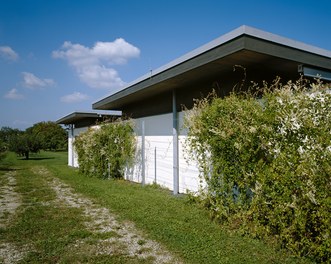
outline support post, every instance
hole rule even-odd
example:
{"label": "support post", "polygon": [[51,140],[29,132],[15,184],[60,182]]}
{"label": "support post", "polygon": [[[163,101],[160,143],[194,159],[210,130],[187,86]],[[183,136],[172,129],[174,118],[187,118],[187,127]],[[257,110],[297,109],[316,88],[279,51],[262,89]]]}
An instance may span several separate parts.
{"label": "support post", "polygon": [[75,160],[75,156],[74,141],[75,140],[74,133],[74,124],[70,124],[69,126],[70,130],[70,135],[71,133],[70,138],[71,136],[70,144],[68,144],[68,149],[71,151],[68,151],[70,161],[68,162],[70,166],[70,162],[72,167],[75,167],[75,163],[74,165]]}
{"label": "support post", "polygon": [[154,179],[154,183],[157,184],[157,150],[155,146],[154,151],[154,164],[155,172]]}
{"label": "support post", "polygon": [[146,185],[145,184],[145,123],[143,119],[142,124],[142,129],[141,127],[142,135],[142,146],[141,144],[142,148],[141,150],[142,166],[142,186]]}
{"label": "support post", "polygon": [[177,110],[176,92],[174,88],[172,95],[172,105],[173,131],[173,194],[176,195],[179,193],[179,184],[178,165],[178,129]]}

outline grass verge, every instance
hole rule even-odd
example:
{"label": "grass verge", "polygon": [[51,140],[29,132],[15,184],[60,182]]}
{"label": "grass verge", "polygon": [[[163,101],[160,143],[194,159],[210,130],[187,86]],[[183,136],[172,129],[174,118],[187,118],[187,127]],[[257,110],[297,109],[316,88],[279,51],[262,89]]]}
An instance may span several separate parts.
{"label": "grass verge", "polygon": [[[62,159],[55,159],[59,153],[53,153],[51,158],[41,158],[37,158],[27,161],[18,159],[13,155],[8,156],[6,160],[0,165],[0,182],[6,184],[6,173],[9,171],[16,171],[15,176],[16,183],[15,190],[20,196],[20,205],[11,219],[11,223],[1,226],[0,231],[0,263],[15,263],[18,261],[21,263],[152,263],[152,260],[145,260],[122,254],[122,251],[113,251],[113,255],[103,254],[98,254],[100,241],[106,239],[114,237],[116,235],[111,232],[100,234],[96,234],[88,230],[84,224],[87,219],[80,208],[69,207],[56,199],[56,195],[48,183],[49,178],[53,176],[36,173],[37,169],[51,160],[56,164]],[[115,249],[114,242],[111,246]]]}
{"label": "grass verge", "polygon": [[[47,153],[40,154],[30,161],[11,159],[7,159],[6,164],[16,168],[22,168],[19,172],[19,181],[27,181],[18,185],[24,186],[19,192],[27,194],[27,202],[31,202],[28,190],[34,190],[39,188],[33,196],[34,202],[51,200],[53,195],[42,182],[37,183],[32,181],[40,181],[27,172],[31,166],[42,165],[47,167],[54,175],[73,187],[78,192],[92,199],[97,203],[109,209],[121,219],[133,221],[137,227],[147,234],[149,238],[157,240],[182,259],[186,263],[309,263],[306,259],[293,257],[287,252],[275,249],[270,245],[258,240],[248,238],[232,232],[211,221],[206,211],[198,208],[193,204],[189,203],[185,196],[173,196],[169,191],[149,186],[142,187],[136,184],[125,181],[103,180],[85,177],[79,174],[77,170],[66,166],[66,153]],[[79,211],[72,209],[64,212],[59,208],[45,208],[37,203],[17,216],[17,223],[5,232],[7,239],[16,242],[23,238],[23,244],[25,240],[42,241],[38,243],[33,243],[37,248],[35,255],[29,255],[31,262],[41,259],[46,260],[42,263],[52,263],[54,257],[63,254],[74,240],[80,237],[89,235],[82,225],[82,216]],[[88,263],[138,263],[138,260],[126,259],[121,255],[116,259],[95,259],[91,260],[82,258],[81,262]],[[43,235],[52,233],[55,235]],[[70,261],[70,255],[66,259]]]}

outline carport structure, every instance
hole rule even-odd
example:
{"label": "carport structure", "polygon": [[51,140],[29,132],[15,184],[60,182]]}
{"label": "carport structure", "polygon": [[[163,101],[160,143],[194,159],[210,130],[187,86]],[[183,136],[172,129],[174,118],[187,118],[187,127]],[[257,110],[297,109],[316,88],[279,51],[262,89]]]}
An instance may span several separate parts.
{"label": "carport structure", "polygon": [[[189,168],[182,162],[183,158],[180,136],[185,137],[185,131],[181,132],[180,127],[183,117],[182,106],[185,105],[189,109],[193,104],[195,99],[209,94],[214,88],[220,96],[227,96],[236,85],[241,85],[244,78],[246,89],[251,82],[260,83],[264,81],[270,82],[279,76],[283,82],[290,80],[297,80],[301,74],[309,78],[318,77],[326,81],[331,81],[331,51],[326,50],[246,26],[242,26],[214,40],[158,69],[154,70],[138,79],[121,90],[98,101],[93,104],[93,109],[108,110],[113,109],[120,110],[126,115],[135,119],[137,123],[137,133],[142,144],[149,140],[149,146],[156,149],[161,141],[170,143],[172,153],[164,154],[165,160],[171,159],[166,166],[172,168],[172,181],[169,180],[170,171],[164,167],[164,179],[168,177],[168,180],[161,180],[161,184],[173,190],[175,194],[189,189],[197,190],[196,176],[189,176],[198,172],[191,167]],[[142,179],[149,178],[151,182],[153,171],[151,167],[155,167],[154,173],[156,174],[156,167],[153,163],[152,151],[147,150],[142,159],[144,169],[138,173],[143,173]],[[137,174],[129,176],[134,180],[138,179]],[[234,67],[239,65],[240,68],[234,71]]]}
{"label": "carport structure", "polygon": [[111,120],[117,118],[121,116],[121,111],[98,111],[100,112],[94,111],[77,111],[69,114],[57,120],[56,123],[59,124],[67,125],[69,129],[68,130],[68,166],[78,167],[77,155],[74,150],[74,146],[73,145],[75,137],[79,135],[82,132],[86,131],[90,127],[94,127],[103,122],[107,120]]}
{"label": "carport structure", "polygon": [[251,82],[272,81],[276,76],[280,76],[284,81],[298,79],[301,73],[311,77],[316,77],[319,73],[322,78],[331,81],[331,51],[324,50],[319,48],[246,26],[241,27],[208,43],[197,49],[141,77],[120,91],[103,98],[92,105],[93,109],[119,109],[136,117],[164,113],[172,111],[172,94],[175,89],[177,96],[177,109],[180,110],[180,105],[184,104],[189,107],[192,103],[192,98],[197,98],[209,92],[217,81],[221,91],[225,96],[243,77],[242,72],[233,70],[236,64],[246,69],[246,81]]}

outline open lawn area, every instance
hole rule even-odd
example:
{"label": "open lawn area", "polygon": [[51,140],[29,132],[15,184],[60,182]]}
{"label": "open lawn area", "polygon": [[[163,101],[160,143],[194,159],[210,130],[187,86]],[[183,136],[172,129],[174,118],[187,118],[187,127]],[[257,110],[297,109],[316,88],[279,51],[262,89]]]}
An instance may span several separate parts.
{"label": "open lawn area", "polygon": [[288,252],[275,248],[272,244],[242,236],[210,220],[208,213],[189,201],[185,195],[173,196],[171,192],[155,186],[143,186],[122,180],[103,180],[85,177],[76,170],[67,166],[67,152],[42,152],[31,156],[30,160],[21,159],[10,153],[0,163],[0,263],[209,263],[309,263],[306,259],[293,257]]}

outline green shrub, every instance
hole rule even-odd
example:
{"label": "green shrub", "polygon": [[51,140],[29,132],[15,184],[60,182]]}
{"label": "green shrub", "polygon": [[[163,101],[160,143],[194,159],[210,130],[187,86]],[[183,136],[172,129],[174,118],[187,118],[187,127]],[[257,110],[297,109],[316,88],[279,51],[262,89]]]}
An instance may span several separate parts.
{"label": "green shrub", "polygon": [[94,128],[89,128],[86,132],[82,133],[75,139],[74,146],[78,156],[79,169],[83,173],[90,176],[94,176],[100,178],[122,178],[126,167],[132,160],[135,152],[135,139],[133,131],[132,122],[119,120],[115,122],[102,124],[98,127]]}
{"label": "green shrub", "polygon": [[233,94],[223,99],[214,97],[196,102],[194,109],[188,112],[185,122],[189,130],[186,144],[190,158],[198,160],[201,175],[207,184],[207,188],[201,191],[201,199],[211,211],[213,216],[220,221],[230,223],[253,235],[261,237],[271,235],[278,238],[282,245],[300,255],[307,255],[318,261],[325,261],[331,258],[331,120],[331,95],[329,89],[319,81],[310,85],[301,80],[281,85],[277,79],[271,86],[266,85],[259,91],[260,101],[252,94],[239,95]]}

